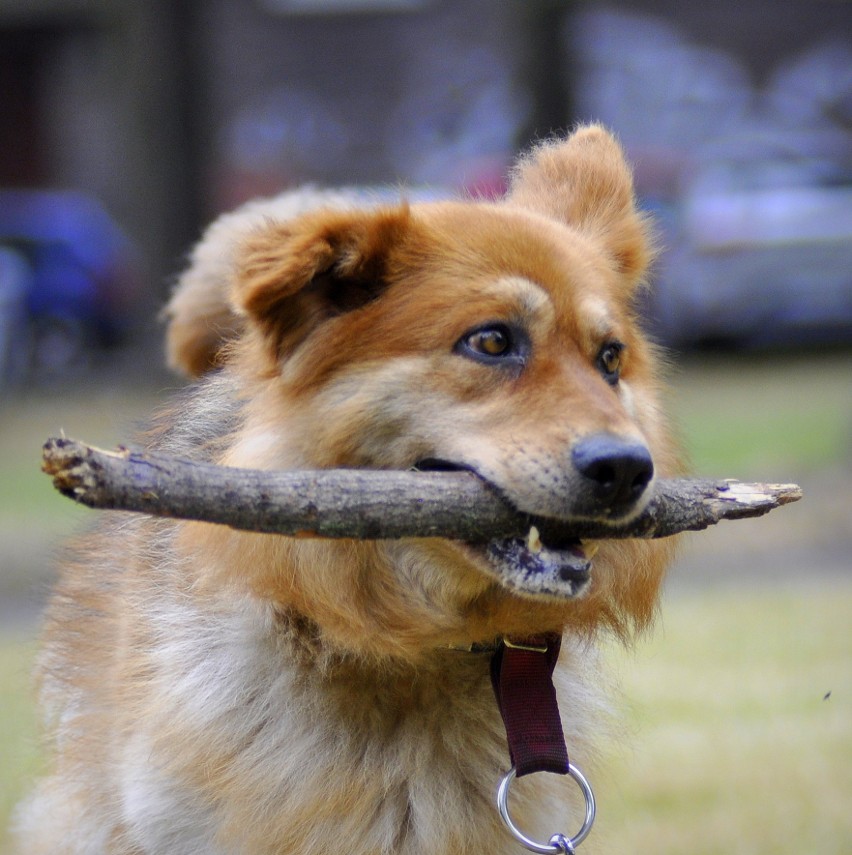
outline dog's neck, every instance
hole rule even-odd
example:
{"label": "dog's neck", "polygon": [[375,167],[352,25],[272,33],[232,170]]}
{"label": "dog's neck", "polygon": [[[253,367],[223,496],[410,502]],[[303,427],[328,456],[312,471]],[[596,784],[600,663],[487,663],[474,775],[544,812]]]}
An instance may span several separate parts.
{"label": "dog's neck", "polygon": [[275,608],[275,624],[279,639],[285,646],[293,662],[309,670],[320,678],[338,679],[346,675],[371,682],[371,675],[379,674],[383,681],[399,680],[403,683],[429,681],[431,676],[443,683],[454,678],[464,681],[484,679],[488,675],[490,659],[503,640],[498,638],[489,641],[442,645],[426,651],[417,659],[402,656],[361,654],[337,645],[328,639],[315,621],[290,607]]}

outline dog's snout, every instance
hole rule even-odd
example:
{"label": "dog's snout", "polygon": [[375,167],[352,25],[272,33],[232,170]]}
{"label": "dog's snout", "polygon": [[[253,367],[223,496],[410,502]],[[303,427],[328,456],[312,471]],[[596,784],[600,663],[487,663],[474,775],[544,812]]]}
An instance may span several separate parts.
{"label": "dog's snout", "polygon": [[600,504],[611,510],[624,509],[638,501],[653,478],[654,470],[653,460],[647,448],[639,443],[626,441],[610,434],[603,433],[590,436],[582,440],[572,451],[572,457],[575,468],[591,483],[593,495]]}

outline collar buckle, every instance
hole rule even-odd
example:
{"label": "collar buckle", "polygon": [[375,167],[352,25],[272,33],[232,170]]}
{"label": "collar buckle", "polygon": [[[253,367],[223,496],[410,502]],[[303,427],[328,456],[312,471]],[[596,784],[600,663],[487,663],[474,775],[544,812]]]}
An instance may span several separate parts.
{"label": "collar buckle", "polygon": [[540,653],[548,653],[548,641],[542,637],[534,637],[518,640],[513,640],[508,637],[503,637],[502,641],[505,647],[516,650]]}

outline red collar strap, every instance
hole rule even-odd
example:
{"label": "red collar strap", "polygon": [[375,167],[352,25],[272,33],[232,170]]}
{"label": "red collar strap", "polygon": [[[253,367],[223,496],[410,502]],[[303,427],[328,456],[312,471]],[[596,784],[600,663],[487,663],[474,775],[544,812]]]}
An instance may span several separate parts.
{"label": "red collar strap", "polygon": [[516,777],[543,771],[564,775],[569,772],[569,761],[552,676],[560,652],[561,636],[549,634],[517,641],[504,640],[498,647],[491,660],[491,677],[497,701],[506,730],[511,761],[515,769]]}

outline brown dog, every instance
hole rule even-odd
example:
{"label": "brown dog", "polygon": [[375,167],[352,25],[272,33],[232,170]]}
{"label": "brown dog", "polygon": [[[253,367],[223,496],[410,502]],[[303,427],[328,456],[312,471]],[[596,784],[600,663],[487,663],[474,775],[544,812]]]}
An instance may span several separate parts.
{"label": "brown dog", "polygon": [[[585,767],[606,709],[592,638],[605,629],[625,637],[651,619],[669,547],[661,542],[498,543],[482,549],[438,539],[367,542],[292,539],[201,524],[104,514],[102,526],[68,559],[49,611],[40,664],[42,709],[51,734],[52,768],[18,816],[22,853],[307,855],[311,853],[517,853],[493,806],[495,785],[508,765],[506,737],[489,683],[487,655],[450,648],[556,631],[565,637],[556,679],[571,757]],[[255,468],[451,466],[473,470],[523,511],[545,517],[623,519],[640,511],[655,473],[672,474],[676,462],[658,401],[658,359],[637,325],[632,302],[650,258],[645,222],[635,209],[631,177],[616,142],[601,128],[587,126],[565,140],[541,146],[518,163],[508,197],[500,203],[446,202],[363,208],[352,197],[310,192],[248,207],[211,227],[170,304],[170,360],[195,375],[218,365],[160,419],[149,444],[181,456]],[[573,826],[557,776],[535,774],[518,786],[512,812],[534,834]]]}

